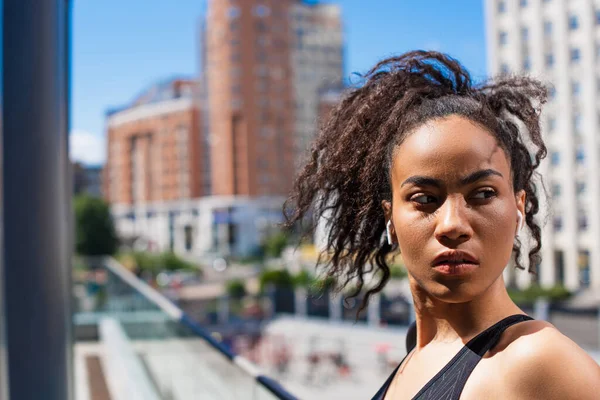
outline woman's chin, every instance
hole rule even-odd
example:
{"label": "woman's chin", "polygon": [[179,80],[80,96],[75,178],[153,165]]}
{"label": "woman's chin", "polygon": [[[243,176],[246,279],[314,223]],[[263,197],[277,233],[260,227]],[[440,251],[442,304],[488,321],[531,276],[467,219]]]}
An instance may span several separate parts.
{"label": "woman's chin", "polygon": [[463,303],[471,301],[480,295],[484,290],[484,288],[480,288],[472,283],[463,282],[458,285],[454,284],[450,285],[446,282],[443,283],[437,282],[432,284],[427,292],[433,297],[441,301],[448,303]]}

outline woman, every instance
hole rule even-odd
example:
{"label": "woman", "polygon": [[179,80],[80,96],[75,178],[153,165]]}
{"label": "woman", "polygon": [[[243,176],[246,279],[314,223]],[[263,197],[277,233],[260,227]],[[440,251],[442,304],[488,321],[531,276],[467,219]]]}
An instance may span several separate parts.
{"label": "woman", "polygon": [[[546,88],[531,78],[506,77],[480,86],[473,85],[466,70],[456,61],[440,53],[418,51],[381,61],[366,75],[364,84],[347,95],[336,108],[311,149],[311,157],[296,180],[293,194],[287,203],[293,203],[292,213],[287,215],[288,227],[308,215],[329,216],[327,250],[332,255],[327,266],[329,275],[345,278],[345,283],[356,280],[360,291],[367,276],[381,277],[366,293],[366,298],[382,290],[391,275],[387,260],[390,253],[399,252],[407,269],[416,315],[416,344],[373,399],[600,399],[600,367],[580,348],[548,323],[531,319],[513,303],[507,293],[502,273],[512,256],[518,268],[535,272],[541,245],[540,228],[534,218],[539,210],[534,172],[546,154],[539,123],[541,105],[546,101]],[[518,232],[525,225],[533,242],[524,266]]]}

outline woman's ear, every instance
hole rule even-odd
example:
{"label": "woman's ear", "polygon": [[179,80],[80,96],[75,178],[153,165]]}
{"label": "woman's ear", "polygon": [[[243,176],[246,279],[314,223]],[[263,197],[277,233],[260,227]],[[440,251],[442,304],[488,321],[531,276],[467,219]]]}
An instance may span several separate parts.
{"label": "woman's ear", "polygon": [[391,219],[392,213],[392,205],[390,201],[388,200],[382,200],[381,204],[383,209],[386,221],[390,219]]}
{"label": "woman's ear", "polygon": [[[515,197],[517,210],[521,213],[523,221],[522,223],[524,226],[525,222],[525,213],[526,195],[525,190],[522,190],[517,193]],[[518,226],[518,221],[517,224]]]}
{"label": "woman's ear", "polygon": [[388,243],[391,245],[397,241],[394,227],[392,219],[392,203],[387,200],[383,200],[381,204],[384,211],[386,228],[386,232]]}

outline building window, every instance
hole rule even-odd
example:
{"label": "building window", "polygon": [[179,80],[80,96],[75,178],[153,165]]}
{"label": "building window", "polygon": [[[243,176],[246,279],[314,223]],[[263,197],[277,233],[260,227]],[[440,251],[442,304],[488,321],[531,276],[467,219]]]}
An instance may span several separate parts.
{"label": "building window", "polygon": [[262,77],[266,77],[268,74],[268,70],[266,66],[267,65],[259,65],[255,67],[255,74],[258,76]]}
{"label": "building window", "polygon": [[564,283],[565,271],[564,252],[560,250],[554,250],[554,254],[555,276],[555,280],[558,284],[562,284]]}
{"label": "building window", "polygon": [[268,160],[267,160],[263,158],[259,158],[258,161],[258,168],[262,170],[267,169],[268,169],[269,165]]}
{"label": "building window", "polygon": [[555,166],[559,165],[560,161],[560,153],[556,151],[553,151],[551,155],[551,163],[554,167]]}
{"label": "building window", "polygon": [[501,46],[503,46],[507,44],[508,40],[508,33],[503,31],[499,33],[499,42]]}
{"label": "building window", "polygon": [[600,10],[596,10],[595,14],[596,16],[596,24],[600,24]]}
{"label": "building window", "polygon": [[549,95],[550,99],[553,100],[556,98],[556,88],[552,86],[551,88],[550,86]]}
{"label": "building window", "polygon": [[588,227],[588,223],[587,216],[585,213],[580,213],[580,214],[578,217],[578,229],[581,231],[586,231]]}
{"label": "building window", "polygon": [[584,150],[581,146],[577,149],[576,156],[576,160],[578,164],[583,164],[585,160],[585,155]]}
{"label": "building window", "polygon": [[527,27],[522,27],[521,30],[521,37],[523,42],[524,42],[528,41],[529,37],[529,31]]}
{"label": "building window", "polygon": [[267,174],[260,174],[259,176],[259,180],[260,184],[261,184],[265,185],[270,183],[271,181],[270,176]]}
{"label": "building window", "polygon": [[526,56],[523,62],[523,70],[527,72],[531,70],[531,60],[529,56]]}
{"label": "building window", "polygon": [[260,136],[264,138],[268,138],[272,137],[273,132],[272,128],[268,127],[262,127],[260,130]]}
{"label": "building window", "polygon": [[556,119],[553,117],[552,117],[548,119],[548,128],[549,132],[551,132],[555,131],[556,127]]}
{"label": "building window", "polygon": [[560,184],[554,183],[552,186],[552,195],[555,197],[559,197],[561,193],[561,188]]}
{"label": "building window", "polygon": [[550,36],[552,32],[552,22],[550,21],[545,21],[544,24],[544,34]]}
{"label": "building window", "polygon": [[581,114],[575,114],[575,116],[573,118],[573,129],[577,132],[581,132]]}
{"label": "building window", "polygon": [[578,62],[580,59],[580,49],[578,48],[572,48],[570,51],[570,58],[572,62]]}
{"label": "building window", "polygon": [[268,30],[267,24],[262,20],[258,20],[255,25],[256,31],[260,33],[266,33]]}
{"label": "building window", "polygon": [[256,53],[256,61],[261,64],[265,64],[267,61],[267,55],[265,52],[261,51]]}
{"label": "building window", "polygon": [[576,134],[581,132],[582,118],[580,114],[576,114],[573,118],[573,128]]}
{"label": "building window", "polygon": [[546,66],[549,68],[553,67],[554,63],[554,57],[552,53],[548,54],[546,54],[545,59]]}
{"label": "building window", "polygon": [[257,45],[260,47],[266,47],[269,43],[269,38],[265,35],[259,35],[259,37],[257,39]]}
{"label": "building window", "polygon": [[270,8],[264,5],[258,5],[254,7],[253,12],[254,15],[260,17],[265,17],[269,15],[270,13]]}
{"label": "building window", "polygon": [[528,3],[528,1],[526,0],[520,0],[520,6],[523,8],[527,7]]}
{"label": "building window", "polygon": [[505,74],[503,75],[509,74],[510,70],[508,65],[506,63],[502,63],[501,66],[500,70],[501,74]]}
{"label": "building window", "polygon": [[578,97],[580,93],[580,84],[578,81],[574,81],[571,85],[572,90],[572,94],[574,97]]}
{"label": "building window", "polygon": [[233,19],[239,17],[241,13],[239,7],[236,6],[232,6],[228,8],[227,14],[229,18]]}
{"label": "building window", "polygon": [[[582,287],[589,287],[591,282],[590,279],[590,252],[587,250],[578,250],[578,263],[579,275],[580,283]],[[585,223],[587,230],[587,217]]]}
{"label": "building window", "polygon": [[256,89],[258,93],[262,93],[267,92],[268,88],[267,80],[263,79],[261,79],[256,81]]}
{"label": "building window", "polygon": [[581,194],[585,193],[586,189],[586,183],[584,182],[578,181],[577,184],[577,194]]}
{"label": "building window", "polygon": [[579,23],[578,18],[576,15],[572,15],[570,16],[569,17],[569,29],[572,30],[577,30],[579,26]]}
{"label": "building window", "polygon": [[502,14],[506,12],[506,2],[504,0],[500,0],[498,3],[498,13]]}
{"label": "building window", "polygon": [[554,216],[553,221],[553,227],[555,232],[558,232],[562,230],[563,221],[562,220],[562,216],[556,215],[558,216]]}
{"label": "building window", "polygon": [[232,110],[233,109],[239,109],[242,107],[243,103],[241,99],[239,98],[232,98],[231,103]]}

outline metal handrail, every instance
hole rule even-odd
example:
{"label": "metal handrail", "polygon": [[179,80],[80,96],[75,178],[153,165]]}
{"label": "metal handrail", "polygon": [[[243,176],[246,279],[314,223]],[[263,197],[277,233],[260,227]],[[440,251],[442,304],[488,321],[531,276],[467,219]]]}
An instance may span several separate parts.
{"label": "metal handrail", "polygon": [[102,257],[102,264],[135,290],[157,306],[175,321],[181,323],[187,327],[195,334],[220,353],[228,360],[236,365],[246,373],[255,379],[258,384],[262,386],[278,398],[285,400],[297,400],[297,398],[288,392],[276,381],[263,374],[261,370],[254,364],[245,358],[236,354],[215,338],[197,322],[164,296],[141,280],[128,270],[112,257]]}

